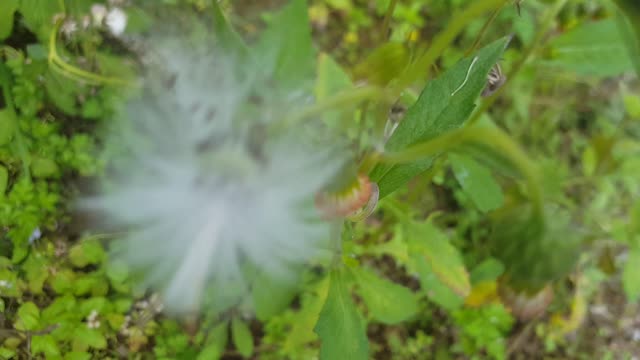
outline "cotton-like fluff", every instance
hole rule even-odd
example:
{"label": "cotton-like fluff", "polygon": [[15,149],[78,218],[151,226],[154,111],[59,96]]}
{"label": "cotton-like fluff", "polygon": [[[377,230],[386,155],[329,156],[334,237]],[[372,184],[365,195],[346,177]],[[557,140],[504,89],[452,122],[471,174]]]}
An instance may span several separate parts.
{"label": "cotton-like fluff", "polygon": [[[143,271],[147,284],[161,292],[166,309],[173,312],[191,311],[200,308],[208,283],[250,284],[247,268],[281,279],[291,278],[292,267],[302,264],[322,253],[329,236],[330,223],[322,222],[313,206],[313,197],[344,163],[331,147],[315,145],[308,129],[290,128],[280,135],[270,131],[270,125],[285,115],[286,108],[273,109],[255,94],[254,78],[216,52],[193,51],[187,48],[170,47],[156,53],[152,71],[140,96],[126,106],[123,119],[110,138],[122,150],[116,175],[109,178],[103,195],[83,201],[84,207],[103,213],[110,226],[125,231],[125,237],[118,245],[114,256]],[[217,288],[206,297],[225,296],[225,288]]]}

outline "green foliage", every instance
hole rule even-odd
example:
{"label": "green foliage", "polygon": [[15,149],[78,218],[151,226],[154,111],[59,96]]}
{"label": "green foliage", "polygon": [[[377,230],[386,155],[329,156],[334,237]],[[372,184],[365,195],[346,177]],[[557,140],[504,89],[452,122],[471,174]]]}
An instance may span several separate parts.
{"label": "green foliage", "polygon": [[[638,173],[640,98],[635,83],[622,76],[638,66],[640,35],[635,2],[619,0],[620,14],[597,1],[521,2],[518,9],[509,1],[484,28],[491,14],[467,20],[453,43],[433,58],[435,78],[410,80],[426,87],[395,89],[396,81],[442,33],[452,30],[451,14],[477,3],[470,0],[417,1],[293,0],[278,9],[252,17],[249,2],[183,0],[143,3],[124,8],[128,15],[127,34],[142,34],[154,24],[157,10],[186,14],[184,21],[210,17],[223,49],[275,86],[252,91],[269,96],[313,96],[315,104],[300,111],[313,126],[325,125],[347,146],[380,189],[380,210],[363,222],[351,225],[333,258],[297,272],[301,281],[282,282],[259,273],[249,295],[239,303],[215,304],[201,315],[179,319],[163,316],[156,295],[139,289],[135,272],[106,251],[105,236],[86,235],[69,226],[74,199],[86,178],[100,179],[113,149],[105,148],[100,135],[124,99],[130,95],[140,60],[128,41],[110,35],[102,28],[79,26],[95,1],[5,0],[0,3],[0,326],[0,358],[92,359],[113,357],[173,359],[216,359],[237,356],[270,359],[412,359],[426,356],[505,359],[507,338],[521,336],[507,307],[515,308],[497,293],[498,283],[528,294],[553,287],[556,298],[536,330],[539,354],[575,358],[599,357],[583,345],[591,342],[614,355],[607,347],[630,333],[616,320],[600,326],[610,339],[581,327],[594,305],[619,306],[597,287],[603,283],[625,296],[632,311],[640,298],[640,217]],[[397,154],[450,136],[454,130],[467,135],[465,143],[444,142],[433,152],[416,155],[412,161],[374,163],[380,156]],[[479,99],[491,68],[498,62],[510,78],[495,98]],[[405,104],[408,108],[386,145],[379,135],[392,107],[401,114]],[[65,35],[57,28],[72,20],[80,28]],[[540,187],[544,214],[537,213],[534,186]],[[566,334],[588,341],[564,342]],[[563,10],[557,14],[543,15],[556,7]],[[527,166],[535,158],[542,166]]]}
{"label": "green foliage", "polygon": [[548,63],[579,74],[604,77],[620,75],[633,69],[633,64],[626,50],[625,40],[621,35],[614,19],[606,19],[590,23],[586,22],[556,38],[548,43],[550,56]]}
{"label": "green foliage", "polygon": [[[398,151],[416,143],[431,139],[461,126],[474,109],[476,100],[486,83],[486,76],[493,65],[498,61],[508,42],[508,37],[495,42],[481,50],[474,56],[461,60],[453,67],[436,79],[429,82],[414,105],[409,108],[405,117],[386,144],[386,150],[391,151]],[[389,194],[407,182],[413,177],[423,172],[432,166],[433,157],[415,163],[379,166],[372,171],[371,178],[378,183],[381,198]]]}
{"label": "green foliage", "polygon": [[506,343],[503,336],[510,330],[513,324],[513,319],[505,308],[499,304],[492,304],[478,309],[461,309],[453,312],[453,320],[459,326],[461,339],[459,346],[464,354],[471,359],[479,359],[486,358],[479,355],[482,351],[486,352],[487,358],[494,359],[507,359]]}
{"label": "green foliage", "polygon": [[321,339],[320,359],[348,358],[353,359],[368,359],[369,350],[363,321],[353,302],[345,276],[342,270],[334,270],[330,276],[330,286],[328,294],[314,330]]}

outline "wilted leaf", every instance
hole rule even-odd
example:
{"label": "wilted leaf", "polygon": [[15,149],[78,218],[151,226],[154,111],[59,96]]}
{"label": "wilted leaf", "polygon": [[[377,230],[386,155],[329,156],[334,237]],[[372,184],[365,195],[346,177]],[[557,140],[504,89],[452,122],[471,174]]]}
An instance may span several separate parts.
{"label": "wilted leaf", "polygon": [[[405,117],[400,123],[386,145],[386,151],[398,151],[406,148],[411,145],[434,138],[442,134],[460,127],[469,116],[474,109],[476,100],[485,86],[488,72],[499,59],[510,39],[504,38],[484,47],[474,56],[463,59],[439,77],[428,82],[415,104],[409,108]],[[434,156],[419,161],[407,164],[385,165],[379,165],[371,172],[371,179],[379,185],[381,199],[406,183],[413,177],[431,167]]]}
{"label": "wilted leaf", "polygon": [[330,286],[328,294],[314,330],[321,339],[320,360],[346,359],[355,360],[368,360],[368,341],[364,323],[353,302],[343,274],[338,271],[332,271],[330,278]]}
{"label": "wilted leaf", "polygon": [[356,275],[359,291],[372,317],[377,320],[387,324],[397,324],[410,318],[416,314],[418,310],[418,305],[416,296],[410,289],[379,277],[372,272],[362,269],[358,269]]}

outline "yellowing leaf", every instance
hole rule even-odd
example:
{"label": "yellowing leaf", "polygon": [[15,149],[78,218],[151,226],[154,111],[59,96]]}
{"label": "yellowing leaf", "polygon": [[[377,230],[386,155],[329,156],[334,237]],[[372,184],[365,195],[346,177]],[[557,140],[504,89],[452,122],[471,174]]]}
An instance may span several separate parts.
{"label": "yellowing leaf", "polygon": [[494,281],[487,281],[485,282],[481,282],[475,285],[472,289],[470,293],[465,300],[465,305],[471,307],[478,307],[482,306],[486,304],[495,302],[499,300],[499,296],[497,290],[497,283]]}
{"label": "yellowing leaf", "polygon": [[469,276],[458,250],[450,243],[445,235],[430,222],[423,223],[412,223],[409,228],[409,242],[410,252],[422,255],[426,260],[432,271],[436,274],[440,281],[461,297],[466,297],[471,291]]}

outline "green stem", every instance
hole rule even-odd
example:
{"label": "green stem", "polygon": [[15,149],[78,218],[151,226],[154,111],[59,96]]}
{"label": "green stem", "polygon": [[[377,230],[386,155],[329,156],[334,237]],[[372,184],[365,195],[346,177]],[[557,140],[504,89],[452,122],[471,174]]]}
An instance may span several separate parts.
{"label": "green stem", "polygon": [[354,105],[366,100],[383,100],[387,98],[387,94],[383,89],[376,86],[364,86],[342,92],[295,112],[272,125],[271,130],[277,132],[292,126],[294,126],[305,120],[313,117],[327,111]]}
{"label": "green stem", "polygon": [[389,37],[390,23],[393,13],[397,4],[397,0],[391,0],[388,7],[383,21],[382,28],[381,38],[386,40]]}
{"label": "green stem", "polygon": [[395,93],[399,94],[408,86],[417,79],[426,79],[430,69],[435,62],[465,27],[472,21],[487,11],[494,9],[510,0],[475,0],[460,13],[456,14],[450,21],[446,29],[435,37],[429,49],[415,62],[400,77],[395,85]]}
{"label": "green stem", "polygon": [[545,36],[552,25],[558,14],[569,0],[557,0],[553,7],[549,9],[549,10],[545,16],[540,30],[529,47],[525,51],[518,62],[512,67],[511,71],[507,74],[505,82],[499,89],[486,99],[467,122],[467,126],[473,126],[487,110],[493,105],[500,95],[508,86],[518,73],[523,69],[524,65],[532,56],[535,51],[543,42]]}
{"label": "green stem", "polygon": [[94,84],[109,84],[131,86],[131,83],[123,79],[112,77],[107,77],[89,72],[70,65],[60,58],[57,52],[56,41],[56,37],[60,25],[60,21],[52,30],[49,40],[49,47],[48,62],[53,69],[68,77]]}
{"label": "green stem", "polygon": [[538,171],[535,165],[518,145],[503,131],[496,127],[466,127],[452,131],[430,140],[417,144],[399,152],[381,155],[378,160],[383,163],[406,163],[434,156],[445,151],[449,151],[464,143],[477,143],[491,148],[504,155],[515,165],[526,180],[529,196],[534,206],[536,215],[542,218],[543,208],[542,192],[538,175]]}
{"label": "green stem", "polygon": [[471,47],[467,51],[464,56],[469,56],[475,52],[481,41],[484,35],[490,26],[495,20],[498,16],[506,4],[506,2],[493,12],[491,16],[484,24]]}

